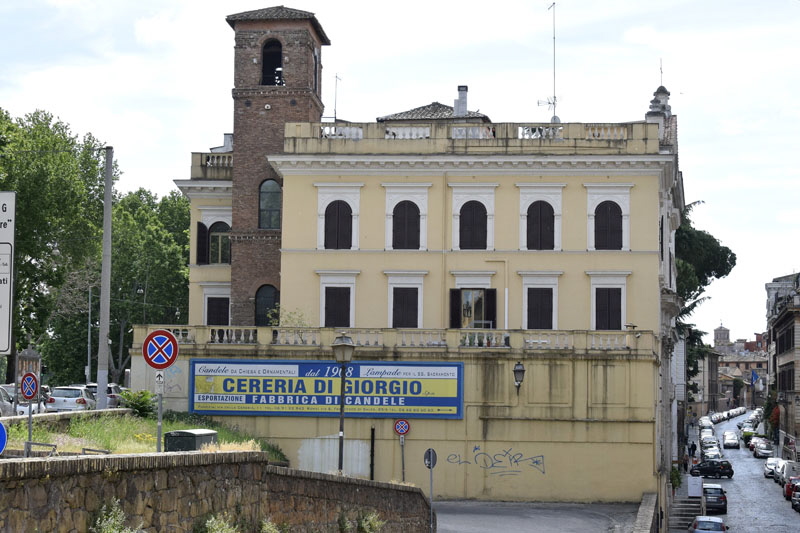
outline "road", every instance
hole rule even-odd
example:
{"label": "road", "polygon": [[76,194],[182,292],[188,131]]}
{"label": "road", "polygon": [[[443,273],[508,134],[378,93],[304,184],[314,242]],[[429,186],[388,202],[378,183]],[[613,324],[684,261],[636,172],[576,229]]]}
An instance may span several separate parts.
{"label": "road", "polygon": [[622,533],[631,531],[638,511],[638,504],[599,504],[511,502],[465,501],[434,502],[438,523],[437,533],[483,533],[497,531],[521,533],[546,533],[550,532],[569,533]]}
{"label": "road", "polygon": [[[710,483],[719,483],[727,491],[728,505],[727,515],[721,515],[732,532],[743,531],[761,531],[773,533],[794,533],[800,530],[800,514],[792,509],[790,503],[783,498],[780,485],[763,476],[763,467],[765,460],[754,458],[748,448],[742,442],[740,449],[723,449],[724,457],[732,463],[734,470],[733,479],[706,479]],[[717,424],[714,431],[721,442],[723,431],[737,431],[736,422],[747,417],[745,415]]]}

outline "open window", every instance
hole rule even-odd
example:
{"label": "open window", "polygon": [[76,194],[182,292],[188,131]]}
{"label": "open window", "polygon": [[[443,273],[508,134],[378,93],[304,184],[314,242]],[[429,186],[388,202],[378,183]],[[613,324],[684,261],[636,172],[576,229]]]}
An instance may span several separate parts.
{"label": "open window", "polygon": [[469,328],[488,329],[493,329],[497,328],[496,303],[496,289],[482,288],[461,288],[450,290],[450,328],[455,329]]}
{"label": "open window", "polygon": [[282,46],[280,42],[276,40],[268,40],[264,45],[262,51],[262,72],[261,85],[276,86],[281,86],[285,85],[283,74],[282,55]]}

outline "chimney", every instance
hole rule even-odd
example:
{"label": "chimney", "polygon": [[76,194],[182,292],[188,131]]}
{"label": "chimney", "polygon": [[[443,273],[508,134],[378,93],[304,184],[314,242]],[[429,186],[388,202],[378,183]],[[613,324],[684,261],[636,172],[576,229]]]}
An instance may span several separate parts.
{"label": "chimney", "polygon": [[459,85],[458,88],[458,99],[454,101],[454,117],[465,117],[467,114],[467,95],[468,87],[465,85]]}

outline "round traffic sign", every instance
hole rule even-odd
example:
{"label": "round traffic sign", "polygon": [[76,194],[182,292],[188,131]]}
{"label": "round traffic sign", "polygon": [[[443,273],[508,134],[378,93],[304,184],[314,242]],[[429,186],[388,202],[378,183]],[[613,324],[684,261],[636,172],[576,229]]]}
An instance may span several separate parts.
{"label": "round traffic sign", "polygon": [[142,348],[143,356],[148,365],[157,370],[161,370],[167,368],[173,364],[177,358],[178,354],[178,344],[176,339],[172,333],[166,330],[157,330],[150,333],[146,338]]}
{"label": "round traffic sign", "polygon": [[404,419],[400,419],[395,422],[394,430],[398,435],[402,436],[408,433],[410,429],[410,425],[408,421]]}
{"label": "round traffic sign", "polygon": [[435,466],[437,461],[437,454],[433,448],[428,448],[424,454],[424,463],[427,468],[432,470]]}
{"label": "round traffic sign", "polygon": [[4,424],[0,423],[0,454],[1,456],[4,451],[7,443],[8,438],[7,437],[7,431]]}
{"label": "round traffic sign", "polygon": [[34,399],[37,395],[39,387],[38,379],[34,373],[29,372],[24,374],[21,381],[21,389],[22,397],[26,400],[30,400]]}

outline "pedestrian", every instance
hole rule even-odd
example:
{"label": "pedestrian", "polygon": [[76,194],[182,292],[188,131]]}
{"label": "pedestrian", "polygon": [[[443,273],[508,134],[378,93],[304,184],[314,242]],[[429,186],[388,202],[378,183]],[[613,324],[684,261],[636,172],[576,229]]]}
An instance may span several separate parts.
{"label": "pedestrian", "polygon": [[682,458],[682,463],[684,470],[685,473],[688,472],[688,465],[689,459],[687,454],[684,454]]}
{"label": "pedestrian", "polygon": [[689,447],[690,454],[693,459],[695,457],[696,449],[696,445],[692,440],[691,443]]}

